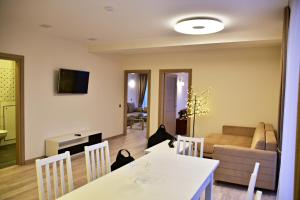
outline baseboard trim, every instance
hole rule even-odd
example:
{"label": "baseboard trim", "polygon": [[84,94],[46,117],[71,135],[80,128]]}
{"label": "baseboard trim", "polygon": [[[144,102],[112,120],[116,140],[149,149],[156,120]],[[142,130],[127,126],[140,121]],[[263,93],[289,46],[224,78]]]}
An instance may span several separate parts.
{"label": "baseboard trim", "polygon": [[[25,159],[25,163],[23,164],[27,165],[32,164],[34,163],[36,159],[41,159],[46,157],[45,155],[43,156],[41,156],[26,160]],[[103,141],[106,140],[110,140],[118,138],[123,136],[126,134],[121,134],[113,136],[103,139]],[[78,156],[77,154],[73,155],[76,156],[73,158],[77,158]]]}
{"label": "baseboard trim", "polygon": [[26,165],[31,164],[33,164],[34,163],[36,159],[42,159],[46,157],[44,156],[38,156],[40,157],[36,157],[31,159],[25,160],[24,164]]}

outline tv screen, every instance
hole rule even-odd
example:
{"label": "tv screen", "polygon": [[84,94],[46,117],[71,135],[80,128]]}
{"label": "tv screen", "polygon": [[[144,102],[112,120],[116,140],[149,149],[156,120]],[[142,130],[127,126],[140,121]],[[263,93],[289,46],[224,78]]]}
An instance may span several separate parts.
{"label": "tv screen", "polygon": [[88,92],[89,72],[85,71],[72,70],[66,69],[61,69],[59,70],[58,83],[58,93],[70,93],[85,94]]}

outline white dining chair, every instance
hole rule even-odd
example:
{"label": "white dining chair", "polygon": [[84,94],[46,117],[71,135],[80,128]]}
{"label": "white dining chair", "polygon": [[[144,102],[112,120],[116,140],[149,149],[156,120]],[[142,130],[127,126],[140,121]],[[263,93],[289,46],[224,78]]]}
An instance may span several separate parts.
{"label": "white dining chair", "polygon": [[[67,152],[61,154],[42,159],[37,159],[36,162],[36,168],[38,188],[39,198],[41,200],[45,200],[47,195],[47,198],[49,200],[53,198],[52,193],[52,189],[54,189],[54,197],[55,199],[63,195],[68,192],[72,191],[74,187],[73,180],[70,153],[69,151],[65,151]],[[44,168],[46,183],[46,189],[45,191],[43,173],[43,168]],[[67,176],[67,183],[68,187],[66,188],[65,172],[65,168],[66,168]],[[60,186],[61,192],[59,192],[59,184]],[[52,168],[52,173],[51,172],[50,168]],[[52,179],[53,181],[53,187],[52,184]],[[52,178],[51,179],[51,174],[52,174]],[[59,182],[59,178],[60,180],[60,185]],[[57,169],[59,166],[59,170]]]}
{"label": "white dining chair", "polygon": [[253,172],[251,175],[248,188],[247,193],[247,200],[261,200],[262,194],[262,192],[261,191],[257,191],[254,197],[254,193],[256,182],[256,180],[258,175],[259,165],[261,165],[257,162],[256,161],[255,166]]}
{"label": "white dining chair", "polygon": [[86,167],[87,181],[90,182],[101,176],[105,175],[111,171],[110,163],[110,159],[109,146],[107,141],[104,141],[104,142],[89,146],[85,146],[85,153]]}
{"label": "white dining chair", "polygon": [[[177,154],[187,155],[197,157],[198,155],[201,159],[203,156],[203,150],[204,142],[204,138],[199,138],[187,137],[178,135],[177,140]],[[199,151],[199,156],[198,153],[198,147],[200,148]],[[200,146],[197,145],[200,144]]]}

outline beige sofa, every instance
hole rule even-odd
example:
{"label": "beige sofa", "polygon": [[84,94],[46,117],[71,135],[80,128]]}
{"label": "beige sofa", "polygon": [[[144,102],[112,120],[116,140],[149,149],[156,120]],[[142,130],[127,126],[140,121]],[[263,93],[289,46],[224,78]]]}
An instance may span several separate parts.
{"label": "beige sofa", "polygon": [[231,126],[223,126],[223,130],[222,134],[211,134],[205,138],[204,152],[204,156],[212,158],[220,161],[220,164],[215,174],[215,180],[244,185],[248,185],[250,177],[256,161],[260,163],[259,174],[257,179],[256,186],[264,189],[275,190],[276,184],[277,151],[277,143],[273,127],[269,124],[259,123],[256,128]]}

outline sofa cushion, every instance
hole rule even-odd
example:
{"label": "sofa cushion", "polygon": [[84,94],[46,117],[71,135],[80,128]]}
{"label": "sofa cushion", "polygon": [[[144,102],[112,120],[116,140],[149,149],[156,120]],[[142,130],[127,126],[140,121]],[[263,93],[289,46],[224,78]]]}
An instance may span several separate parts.
{"label": "sofa cushion", "polygon": [[252,140],[252,138],[251,137],[243,136],[228,135],[218,134],[212,134],[204,138],[204,153],[207,153],[212,154],[213,152],[214,146],[215,144],[222,145],[231,145],[250,148]]}
{"label": "sofa cushion", "polygon": [[135,112],[135,107],[134,103],[127,103],[127,113],[130,113]]}
{"label": "sofa cushion", "polygon": [[265,150],[265,142],[266,144],[265,133],[264,125],[263,123],[259,123],[259,124],[256,129],[254,133],[252,141],[251,146],[252,149],[256,149]]}
{"label": "sofa cushion", "polygon": [[253,137],[254,133],[256,128],[254,127],[248,127],[236,126],[224,125],[222,130],[222,134],[227,135],[231,135],[244,136]]}
{"label": "sofa cushion", "polygon": [[277,141],[275,136],[274,131],[266,131],[266,147],[265,149],[269,151],[276,151],[277,149]]}

